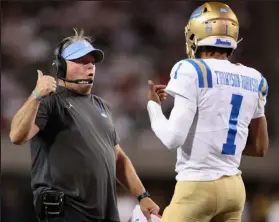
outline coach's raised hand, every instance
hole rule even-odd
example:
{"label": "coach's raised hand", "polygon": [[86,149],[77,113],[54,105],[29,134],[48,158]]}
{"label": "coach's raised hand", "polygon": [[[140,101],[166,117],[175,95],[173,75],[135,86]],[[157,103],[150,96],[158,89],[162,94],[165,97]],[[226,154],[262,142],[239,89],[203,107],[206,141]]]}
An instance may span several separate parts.
{"label": "coach's raised hand", "polygon": [[47,96],[52,92],[56,91],[56,82],[54,78],[50,76],[43,75],[43,73],[38,70],[38,77],[37,81],[36,86],[32,93],[28,99],[24,104],[18,111],[13,118],[11,123],[10,138],[11,142],[18,145],[26,142],[34,136],[39,130],[38,126],[35,123],[35,118],[37,114],[41,98]]}
{"label": "coach's raised hand", "polygon": [[57,86],[55,78],[51,76],[45,75],[39,70],[37,70],[38,74],[38,76],[37,83],[35,89],[35,93],[36,93],[41,97],[48,96],[50,93],[55,92]]}

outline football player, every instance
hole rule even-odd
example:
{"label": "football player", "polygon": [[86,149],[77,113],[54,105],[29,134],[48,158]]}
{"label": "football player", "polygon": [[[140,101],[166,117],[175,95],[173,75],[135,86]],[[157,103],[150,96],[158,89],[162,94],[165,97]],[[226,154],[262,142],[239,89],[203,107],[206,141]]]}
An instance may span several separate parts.
{"label": "football player", "polygon": [[238,46],[239,24],[236,15],[228,5],[218,2],[210,2],[202,5],[193,12],[185,28],[186,46],[186,53],[189,59],[185,59],[178,62],[172,68],[169,81],[165,91],[174,97],[174,106],[168,120],[163,114],[155,85],[150,80],[148,95],[149,101],[147,107],[152,129],[156,135],[168,149],[177,149],[176,178],[177,182],[171,202],[166,208],[162,217],[162,222],[184,222],[191,221],[200,222],[217,221],[221,222],[240,221],[246,197],[245,189],[239,168],[242,154],[261,157],[265,155],[269,142],[264,108],[268,91],[268,85],[266,80],[260,72],[244,65],[231,63],[228,58]]}

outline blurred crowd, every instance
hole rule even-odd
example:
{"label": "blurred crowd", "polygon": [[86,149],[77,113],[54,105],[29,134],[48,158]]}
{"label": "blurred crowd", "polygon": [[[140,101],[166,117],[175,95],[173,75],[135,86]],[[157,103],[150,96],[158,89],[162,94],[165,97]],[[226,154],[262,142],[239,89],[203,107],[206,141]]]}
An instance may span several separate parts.
{"label": "blurred crowd", "polygon": [[[1,113],[4,130],[8,125],[9,121],[16,111],[20,107],[35,85],[37,76],[36,70],[40,69],[46,74],[53,75],[51,65],[54,58],[53,52],[59,41],[65,37],[73,34],[73,28],[83,28],[86,34],[92,37],[95,46],[105,51],[105,59],[103,63],[97,65],[97,73],[94,93],[109,101],[114,111],[115,123],[120,136],[124,140],[135,131],[143,130],[149,126],[146,109],[146,96],[147,80],[152,79],[158,83],[167,83],[172,66],[181,59],[185,58],[185,47],[184,27],[192,11],[198,6],[201,2],[159,2],[141,3],[121,2],[117,3],[105,2],[56,2],[22,3],[3,3],[3,19],[1,37],[2,50]],[[274,118],[279,105],[274,103],[278,89],[272,88],[272,82],[279,67],[275,64],[274,56],[279,61],[278,55],[269,42],[279,45],[275,37],[279,29],[274,29],[275,21],[270,10],[276,10],[271,6],[265,10],[262,3],[229,2],[231,6],[238,16],[241,27],[240,36],[244,38],[231,60],[255,67],[265,75],[271,86],[269,96],[268,117],[275,120],[269,123],[272,136],[278,123],[278,118]],[[164,106],[164,110],[168,112],[173,104],[170,98]],[[259,13],[258,9],[263,16],[270,16],[264,19],[258,20]],[[269,64],[270,58],[273,58],[274,62]]]}
{"label": "blurred crowd", "polygon": [[[44,74],[54,75],[51,65],[54,58],[53,52],[58,43],[65,37],[73,34],[73,28],[84,29],[86,35],[91,36],[95,47],[102,49],[105,53],[105,59],[102,63],[97,65],[94,93],[108,101],[113,109],[114,121],[120,138],[124,141],[132,137],[135,145],[142,136],[135,136],[150,130],[150,126],[146,110],[147,99],[146,94],[148,78],[157,83],[167,83],[172,66],[178,61],[185,58],[185,46],[184,27],[192,11],[202,3],[198,1],[173,2],[163,1],[111,2],[83,1],[72,2],[68,1],[43,1],[41,2],[2,2],[1,52],[2,58],[1,81],[1,136],[7,137],[10,121],[14,114],[30,94],[36,83],[38,69],[42,70]],[[276,84],[277,75],[279,70],[279,40],[278,17],[279,4],[274,1],[267,3],[259,1],[226,1],[237,14],[241,26],[240,37],[244,39],[232,57],[232,61],[239,62],[257,69],[267,78],[270,88],[266,112],[269,124],[269,133],[274,147],[277,147],[279,135],[279,105],[278,101],[279,89]],[[2,206],[1,211],[3,222],[18,222],[33,221],[32,204],[29,182],[13,177],[1,189]],[[279,222],[279,214],[278,186],[273,184],[272,187],[277,187],[277,193],[270,190],[261,192],[255,191],[249,198],[245,210],[243,222]],[[158,190],[158,195],[154,198],[164,206],[168,203],[173,188],[173,184],[160,193],[160,181],[153,181],[149,187],[155,194]],[[119,197],[120,209],[123,221],[127,221],[127,216],[136,202],[127,195]],[[171,109],[173,102],[170,97],[162,107],[167,116]],[[248,187],[251,191],[253,187],[261,187],[261,182],[256,182]],[[21,185],[19,188],[12,185]]]}

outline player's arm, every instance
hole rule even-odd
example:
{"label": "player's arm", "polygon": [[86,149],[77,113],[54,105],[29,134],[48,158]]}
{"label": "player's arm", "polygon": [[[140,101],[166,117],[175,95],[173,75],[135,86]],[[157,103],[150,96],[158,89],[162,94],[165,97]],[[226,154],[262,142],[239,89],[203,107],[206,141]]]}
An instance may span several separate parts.
{"label": "player's arm", "polygon": [[190,128],[192,124],[196,111],[196,104],[192,102],[186,98],[179,95],[175,95],[174,106],[171,112],[169,120],[165,117],[159,104],[153,101],[149,101],[147,107],[151,123],[151,127],[156,135],[168,149],[175,149],[181,147],[184,143],[188,134]]}
{"label": "player's arm", "polygon": [[244,155],[248,156],[261,157],[265,156],[266,153],[268,149],[269,143],[268,133],[267,128],[267,122],[265,116],[258,118],[252,120],[249,127],[249,132],[247,141],[243,154]]}
{"label": "player's arm", "polygon": [[156,135],[168,149],[174,149],[178,148],[183,145],[185,141],[194,118],[197,108],[197,76],[192,66],[188,66],[187,62],[181,62],[176,64],[173,68],[171,72],[171,78],[169,82],[165,91],[174,97],[174,106],[171,112],[169,119],[166,118],[163,113],[160,104],[154,101],[150,100],[148,103],[147,108],[149,116],[151,123],[151,127]]}
{"label": "player's arm", "polygon": [[266,153],[268,149],[269,143],[268,132],[267,127],[267,123],[265,115],[265,108],[268,91],[268,85],[266,80],[263,76],[261,81],[260,88],[260,99],[252,120],[250,124],[246,146],[243,152],[243,155],[259,157],[263,157]]}
{"label": "player's arm", "polygon": [[[9,136],[12,143],[18,145],[22,144],[26,142],[38,133],[39,129],[43,129],[47,121],[48,117],[48,110],[46,105],[44,102],[40,102],[38,98],[33,94],[32,94],[24,104],[18,111],[13,118],[11,122],[11,127]],[[42,72],[38,70],[38,77],[37,84],[35,90],[37,96],[47,96],[56,89],[56,82],[54,78],[50,76],[44,76]]]}

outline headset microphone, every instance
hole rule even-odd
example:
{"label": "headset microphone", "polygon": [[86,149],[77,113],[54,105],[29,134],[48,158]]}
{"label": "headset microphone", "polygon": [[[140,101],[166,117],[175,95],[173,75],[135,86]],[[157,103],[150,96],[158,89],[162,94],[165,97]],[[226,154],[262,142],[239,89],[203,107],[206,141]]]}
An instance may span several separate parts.
{"label": "headset microphone", "polygon": [[91,79],[82,79],[70,80],[65,78],[59,77],[59,79],[60,79],[67,82],[71,83],[80,84],[92,84],[93,82],[93,80]]}

